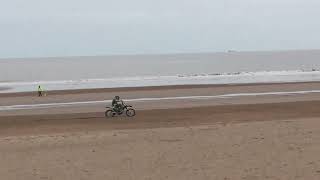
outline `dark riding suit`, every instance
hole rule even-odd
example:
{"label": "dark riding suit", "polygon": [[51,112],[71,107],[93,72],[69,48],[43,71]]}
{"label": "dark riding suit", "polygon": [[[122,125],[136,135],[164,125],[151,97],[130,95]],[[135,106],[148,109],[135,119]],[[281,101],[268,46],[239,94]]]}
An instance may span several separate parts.
{"label": "dark riding suit", "polygon": [[123,101],[119,99],[120,100],[114,99],[112,101],[112,105],[113,109],[117,112],[121,112],[123,107]]}

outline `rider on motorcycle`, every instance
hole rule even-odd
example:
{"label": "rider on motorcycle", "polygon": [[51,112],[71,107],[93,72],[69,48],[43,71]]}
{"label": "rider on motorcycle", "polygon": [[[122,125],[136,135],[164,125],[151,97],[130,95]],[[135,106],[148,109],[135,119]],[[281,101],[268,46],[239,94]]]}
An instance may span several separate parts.
{"label": "rider on motorcycle", "polygon": [[117,112],[121,112],[123,109],[124,104],[123,100],[121,100],[119,96],[115,96],[113,100],[112,101],[112,105],[113,109]]}

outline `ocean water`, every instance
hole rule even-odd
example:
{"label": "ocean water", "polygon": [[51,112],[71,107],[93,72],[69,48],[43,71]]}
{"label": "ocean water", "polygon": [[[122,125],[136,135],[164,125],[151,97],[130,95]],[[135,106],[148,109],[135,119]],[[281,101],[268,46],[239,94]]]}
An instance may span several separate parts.
{"label": "ocean water", "polygon": [[242,83],[286,82],[311,81],[320,81],[320,50],[310,50],[308,51],[256,52],[239,52],[215,53],[162,55],[143,55],[109,56],[79,57],[34,58],[24,59],[0,59],[0,92],[14,92],[35,91],[38,84],[42,85],[44,89],[49,90],[75,89],[94,88],[123,87],[151,86],[170,85],[197,84],[219,84]]}

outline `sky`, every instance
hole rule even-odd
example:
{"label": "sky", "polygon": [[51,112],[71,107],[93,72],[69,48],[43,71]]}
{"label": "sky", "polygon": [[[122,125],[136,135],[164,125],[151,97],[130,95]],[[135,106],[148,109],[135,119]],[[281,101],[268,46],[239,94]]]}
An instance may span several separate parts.
{"label": "sky", "polygon": [[156,54],[179,53],[217,52],[232,50],[241,51],[260,51],[298,49],[320,49],[320,0],[315,0],[0,0],[0,58],[23,57],[81,56],[132,54]]}

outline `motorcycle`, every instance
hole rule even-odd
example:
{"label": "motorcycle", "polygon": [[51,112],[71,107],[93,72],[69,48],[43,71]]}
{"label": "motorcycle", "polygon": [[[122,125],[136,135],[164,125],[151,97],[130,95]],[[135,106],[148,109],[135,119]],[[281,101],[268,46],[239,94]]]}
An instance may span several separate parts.
{"label": "motorcycle", "polygon": [[130,105],[123,104],[121,109],[116,109],[112,107],[106,107],[107,109],[105,112],[105,117],[114,117],[114,116],[118,115],[118,116],[123,114],[124,112],[128,117],[132,117],[136,115],[135,109]]}

